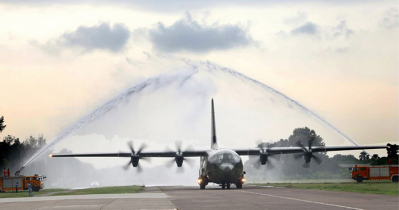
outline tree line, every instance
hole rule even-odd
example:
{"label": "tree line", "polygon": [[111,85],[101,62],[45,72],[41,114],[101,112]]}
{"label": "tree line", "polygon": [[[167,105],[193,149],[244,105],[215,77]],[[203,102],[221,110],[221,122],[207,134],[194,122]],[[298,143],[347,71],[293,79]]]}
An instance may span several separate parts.
{"label": "tree line", "polygon": [[[300,166],[306,161],[302,158],[295,161],[292,154],[276,155],[275,157],[270,156],[266,165],[260,166],[259,163],[259,157],[251,156],[244,164],[244,169],[246,170],[248,179],[256,181],[281,180],[310,179],[348,179],[350,175],[349,167],[345,168],[338,165],[343,164],[351,164],[388,165],[388,157],[380,157],[376,154],[371,155],[364,151],[361,151],[358,157],[351,155],[344,155],[338,154],[331,157],[327,156],[326,153],[313,153],[323,161],[322,164],[318,166],[313,159],[311,160],[310,167],[306,169]],[[282,147],[297,146],[297,141],[301,142],[301,144],[307,147],[309,138],[311,134],[312,130],[306,127],[304,128],[296,128],[290,136],[286,139],[281,139],[274,143],[269,144],[268,147]],[[316,138],[314,139],[313,146],[325,146],[323,138],[316,134]],[[397,157],[393,159],[392,164],[398,164],[398,159]]]}
{"label": "tree line", "polygon": [[[22,141],[18,138],[14,136],[8,135],[4,137],[0,143],[0,169],[10,169],[13,173],[21,168],[23,163],[42,147],[46,144],[46,140],[42,134],[39,134],[37,137],[31,136]],[[4,123],[4,118],[3,115],[0,119],[0,133],[7,127]]]}

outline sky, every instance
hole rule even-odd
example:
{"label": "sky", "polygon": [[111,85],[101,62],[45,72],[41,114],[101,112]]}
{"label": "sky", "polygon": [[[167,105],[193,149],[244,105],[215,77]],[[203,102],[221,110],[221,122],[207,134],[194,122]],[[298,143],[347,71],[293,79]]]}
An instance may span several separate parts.
{"label": "sky", "polygon": [[0,136],[12,135],[24,139],[32,135],[42,134],[48,139],[52,139],[74,123],[105,102],[133,85],[150,77],[170,72],[173,67],[151,68],[150,62],[157,62],[157,58],[167,56],[198,61],[210,61],[224,67],[233,69],[270,86],[296,100],[328,121],[361,145],[397,143],[399,131],[398,95],[398,46],[399,13],[397,1],[362,1],[358,0],[340,1],[292,1],[288,0],[278,1],[237,0],[229,1],[185,1],[181,0],[163,1],[129,1],[125,0],[101,1],[0,0],[0,116],[4,116],[7,127]]}

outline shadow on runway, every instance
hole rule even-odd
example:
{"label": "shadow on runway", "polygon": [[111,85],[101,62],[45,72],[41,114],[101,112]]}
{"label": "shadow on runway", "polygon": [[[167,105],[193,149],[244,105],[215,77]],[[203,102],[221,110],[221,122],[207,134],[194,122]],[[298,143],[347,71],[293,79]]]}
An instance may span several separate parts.
{"label": "shadow on runway", "polygon": [[160,190],[165,192],[169,191],[211,191],[232,191],[237,190],[254,189],[258,189],[262,187],[251,185],[243,185],[243,187],[242,189],[238,189],[234,186],[233,186],[229,189],[222,189],[221,186],[215,185],[209,185],[203,190],[201,190],[199,186],[198,187],[192,186],[159,186],[159,189],[162,189]]}

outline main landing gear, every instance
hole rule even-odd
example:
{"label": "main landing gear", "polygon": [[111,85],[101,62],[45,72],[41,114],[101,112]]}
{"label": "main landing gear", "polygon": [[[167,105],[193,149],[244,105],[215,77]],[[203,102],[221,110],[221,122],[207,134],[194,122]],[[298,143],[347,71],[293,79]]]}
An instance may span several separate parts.
{"label": "main landing gear", "polygon": [[242,187],[242,183],[241,182],[237,182],[236,184],[236,188],[239,189],[243,188]]}

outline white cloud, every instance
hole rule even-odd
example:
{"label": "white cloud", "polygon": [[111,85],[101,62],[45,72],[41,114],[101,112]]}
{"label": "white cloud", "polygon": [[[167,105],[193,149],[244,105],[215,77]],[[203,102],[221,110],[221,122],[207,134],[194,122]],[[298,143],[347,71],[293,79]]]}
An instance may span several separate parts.
{"label": "white cloud", "polygon": [[125,47],[128,40],[130,36],[130,32],[124,25],[119,23],[115,24],[111,27],[109,23],[103,23],[96,26],[89,27],[85,26],[79,26],[75,31],[71,32],[65,32],[64,34],[57,38],[49,40],[45,45],[41,44],[34,40],[29,42],[31,44],[40,47],[41,49],[50,54],[57,53],[65,47],[68,48],[77,48],[83,50],[83,52],[91,52],[95,50],[103,50],[113,52],[118,52],[122,51]]}
{"label": "white cloud", "polygon": [[303,34],[314,35],[318,33],[318,26],[315,24],[311,22],[306,22],[305,24],[299,27],[292,30],[291,33],[296,35],[297,34]]}
{"label": "white cloud", "polygon": [[181,19],[168,27],[161,23],[159,23],[157,28],[149,30],[149,38],[156,48],[162,51],[169,52],[182,51],[203,52],[207,52],[213,50],[224,50],[240,46],[245,46],[253,43],[252,39],[244,29],[237,25],[225,24],[227,25],[211,25],[213,26],[202,25],[191,18],[190,14],[188,14],[186,19]]}
{"label": "white cloud", "polygon": [[397,7],[395,8],[391,8],[387,10],[384,14],[384,16],[381,22],[381,25],[386,28],[389,29],[391,29],[399,27],[399,12]]}

